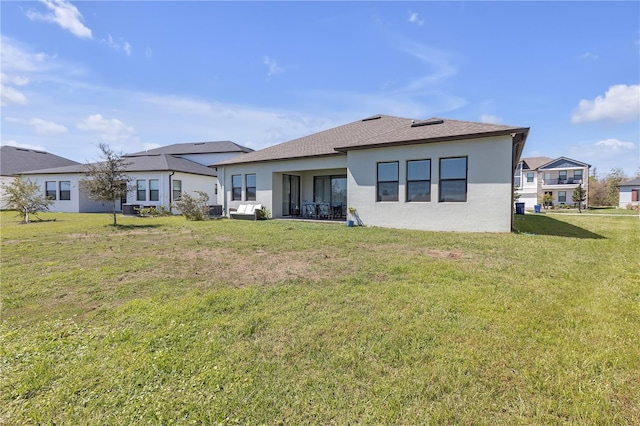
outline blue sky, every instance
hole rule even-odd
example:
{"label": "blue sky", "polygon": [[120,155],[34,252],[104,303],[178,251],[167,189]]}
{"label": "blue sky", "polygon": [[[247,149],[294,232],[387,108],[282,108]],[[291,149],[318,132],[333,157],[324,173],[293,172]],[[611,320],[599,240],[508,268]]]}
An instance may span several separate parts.
{"label": "blue sky", "polygon": [[33,2],[1,1],[1,69],[2,77],[1,144],[38,148],[84,163],[98,158],[97,143],[104,142],[125,153],[181,142],[227,140],[258,149],[376,114],[385,114],[418,119],[437,117],[532,127],[523,156],[569,157],[592,164],[602,176],[616,166],[632,176],[640,167],[640,2],[166,2],[162,1],[108,2],[58,0]]}

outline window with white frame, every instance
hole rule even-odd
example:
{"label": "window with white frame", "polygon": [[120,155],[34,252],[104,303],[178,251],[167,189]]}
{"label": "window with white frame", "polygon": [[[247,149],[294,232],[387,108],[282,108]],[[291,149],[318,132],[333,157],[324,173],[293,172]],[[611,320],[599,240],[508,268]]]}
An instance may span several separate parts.
{"label": "window with white frame", "polygon": [[527,182],[530,183],[534,182],[534,172],[527,172],[526,175]]}
{"label": "window with white frame", "polygon": [[457,157],[453,158],[440,158],[439,202],[467,202],[467,157]]}
{"label": "window with white frame", "polygon": [[181,199],[182,191],[182,181],[180,180],[173,180],[172,191],[172,197],[173,201],[178,201]]}
{"label": "window with white frame", "polygon": [[146,192],[147,188],[147,184],[146,180],[137,180],[136,183],[136,188],[137,198],[136,196],[137,201],[145,201],[147,200],[147,196]]}
{"label": "window with white frame", "polygon": [[60,181],[59,184],[59,199],[62,200],[70,200],[71,198],[71,192],[70,181]]}
{"label": "window with white frame", "polygon": [[431,179],[431,160],[427,159],[423,160],[407,160],[406,202],[429,202],[431,199],[430,195]]}
{"label": "window with white frame", "polygon": [[149,182],[149,200],[152,201],[159,201],[159,180],[157,179],[150,179]]}
{"label": "window with white frame", "polygon": [[566,203],[566,191],[559,191],[558,194],[558,202],[561,203]]}
{"label": "window with white frame", "polygon": [[46,181],[45,184],[45,195],[47,199],[52,200],[56,200],[57,198],[57,194],[56,181]]}
{"label": "window with white frame", "polygon": [[248,174],[245,176],[246,184],[246,200],[249,201],[255,201],[256,199],[256,174]]}
{"label": "window with white frame", "polygon": [[241,200],[242,198],[242,175],[232,175],[231,179],[232,183],[232,190],[231,199],[234,200]]}
{"label": "window with white frame", "polygon": [[399,191],[398,189],[399,185],[399,164],[396,160],[395,162],[383,162],[377,164],[377,201],[398,201]]}
{"label": "window with white frame", "polygon": [[514,187],[516,188],[520,188],[521,186],[522,163],[523,162],[519,162],[516,169],[514,176]]}

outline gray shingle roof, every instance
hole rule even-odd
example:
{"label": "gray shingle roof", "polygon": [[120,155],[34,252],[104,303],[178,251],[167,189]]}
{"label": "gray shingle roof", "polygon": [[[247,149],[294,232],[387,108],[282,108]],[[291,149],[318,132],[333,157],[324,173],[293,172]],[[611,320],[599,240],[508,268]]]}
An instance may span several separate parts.
{"label": "gray shingle roof", "polygon": [[226,153],[233,152],[245,153],[254,151],[252,149],[239,145],[231,141],[212,141],[208,142],[183,143],[174,144],[136,153],[127,154],[126,157],[162,154],[178,155],[195,154]]}
{"label": "gray shingle roof", "polygon": [[623,182],[616,186],[640,186],[640,178],[636,178],[625,182]]}
{"label": "gray shingle roof", "polygon": [[[217,176],[216,170],[183,158],[163,154],[161,155],[152,155],[128,157],[125,160],[131,164],[127,167],[127,172],[168,171],[172,171],[209,176]],[[84,164],[77,164],[77,165],[31,171],[25,174],[61,174],[84,173]]]}
{"label": "gray shingle roof", "polygon": [[4,145],[0,147],[0,174],[4,176],[9,176],[23,173],[31,170],[47,168],[51,168],[79,164],[78,162],[62,157],[43,151],[36,150]]}
{"label": "gray shingle roof", "polygon": [[527,158],[523,158],[520,160],[524,162],[523,170],[537,170],[541,166],[550,162],[555,159],[548,157],[529,157]]}
{"label": "gray shingle roof", "polygon": [[219,165],[246,163],[343,154],[350,150],[371,148],[381,146],[423,143],[501,135],[513,133],[522,133],[526,138],[529,128],[433,118],[423,121],[384,115],[377,115],[300,138],[217,163]]}

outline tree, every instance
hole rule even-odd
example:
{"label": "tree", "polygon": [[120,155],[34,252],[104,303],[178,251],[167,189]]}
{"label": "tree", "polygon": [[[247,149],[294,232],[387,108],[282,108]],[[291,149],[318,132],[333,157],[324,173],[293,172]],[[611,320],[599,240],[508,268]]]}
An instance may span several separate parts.
{"label": "tree", "polygon": [[48,211],[49,205],[54,201],[47,198],[42,192],[38,184],[22,176],[16,176],[10,184],[2,183],[2,187],[5,192],[4,199],[7,207],[17,210],[19,215],[22,219],[22,223],[30,223],[29,215],[31,214],[37,217],[38,212]]}
{"label": "tree", "polygon": [[608,176],[607,191],[607,205],[611,206],[618,205],[619,199],[619,189],[618,185],[625,180],[625,176],[623,170],[619,168],[615,168],[611,170]]}
{"label": "tree", "polygon": [[573,202],[578,204],[578,208],[580,214],[581,212],[582,204],[586,199],[586,192],[587,191],[582,188],[582,184],[579,184],[574,190],[572,197]]}
{"label": "tree", "polygon": [[544,194],[541,199],[541,203],[544,207],[546,210],[553,202],[553,198],[552,194],[547,192],[547,193]]}
{"label": "tree", "polygon": [[80,181],[80,188],[85,191],[92,200],[100,202],[111,203],[112,207],[113,221],[113,225],[117,226],[116,205],[117,201],[126,196],[133,189],[130,184],[133,179],[126,174],[127,169],[130,164],[123,155],[115,152],[106,144],[102,143],[98,145],[101,152],[101,156],[100,161],[86,164],[84,173],[85,177]]}
{"label": "tree", "polygon": [[209,197],[207,193],[198,189],[196,192],[199,196],[194,197],[187,193],[182,194],[180,199],[173,204],[180,210],[187,220],[202,221],[209,215]]}

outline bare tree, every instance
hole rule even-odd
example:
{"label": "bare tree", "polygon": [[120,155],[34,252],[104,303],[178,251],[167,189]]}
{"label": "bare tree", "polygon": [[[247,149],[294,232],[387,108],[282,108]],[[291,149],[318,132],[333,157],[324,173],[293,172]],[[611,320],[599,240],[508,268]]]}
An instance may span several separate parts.
{"label": "bare tree", "polygon": [[53,200],[47,198],[42,192],[38,184],[22,176],[16,176],[10,184],[1,184],[4,191],[4,199],[6,206],[17,211],[23,223],[29,223],[30,219],[29,215],[31,214],[37,217],[38,212],[47,211]]}
{"label": "bare tree", "polygon": [[85,177],[80,182],[80,186],[88,195],[92,200],[107,203],[111,203],[113,218],[113,225],[117,226],[116,205],[117,201],[124,197],[132,190],[131,184],[132,178],[126,174],[128,166],[132,163],[127,161],[123,154],[116,153],[107,144],[101,143],[98,145],[101,152],[100,161],[86,164],[84,173]]}

